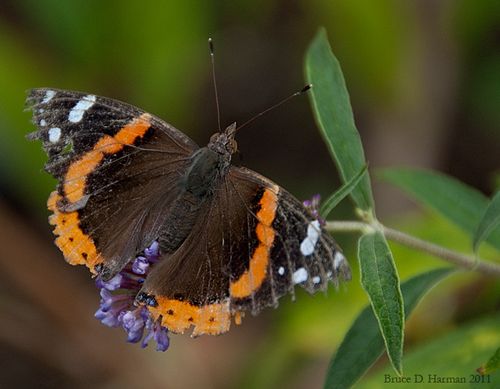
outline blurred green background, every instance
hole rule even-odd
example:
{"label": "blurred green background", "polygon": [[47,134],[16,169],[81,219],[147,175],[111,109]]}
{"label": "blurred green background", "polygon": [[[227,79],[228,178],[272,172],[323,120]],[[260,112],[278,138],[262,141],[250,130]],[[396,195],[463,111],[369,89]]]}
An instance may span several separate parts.
{"label": "blurred green background", "polygon": [[[161,117],[204,145],[217,126],[207,42],[209,36],[215,40],[217,74],[223,124],[240,123],[303,86],[303,54],[319,26],[326,26],[333,49],[342,64],[356,117],[371,168],[399,165],[434,168],[448,173],[489,194],[500,185],[500,3],[496,0],[426,0],[414,1],[380,0],[154,1],[42,0],[1,0],[0,5],[0,261],[0,387],[139,387],[271,388],[276,387],[302,388],[321,387],[330,357],[361,307],[367,302],[357,280],[354,237],[337,236],[356,272],[352,283],[313,298],[301,292],[294,304],[286,297],[278,310],[243,319],[243,324],[221,337],[204,337],[193,340],[186,336],[171,336],[171,348],[164,354],[125,343],[124,332],[106,328],[93,318],[99,296],[85,269],[69,267],[53,244],[45,201],[56,182],[41,170],[46,158],[39,144],[26,142],[25,134],[33,130],[29,113],[23,111],[26,90],[35,86],[80,90],[129,102]],[[302,199],[319,192],[325,196],[339,186],[338,176],[316,129],[307,98],[302,96],[259,119],[240,133],[238,162],[268,176]],[[408,323],[406,351],[410,354],[421,344],[500,309],[499,283],[470,273],[454,277],[433,292]],[[376,183],[375,192],[379,217],[389,224],[453,248],[470,252],[470,239],[433,214],[417,209],[397,191]],[[394,253],[402,278],[442,264],[436,260],[394,245]],[[335,219],[352,217],[351,205],[347,202],[334,212]],[[496,255],[485,249],[484,256]]]}

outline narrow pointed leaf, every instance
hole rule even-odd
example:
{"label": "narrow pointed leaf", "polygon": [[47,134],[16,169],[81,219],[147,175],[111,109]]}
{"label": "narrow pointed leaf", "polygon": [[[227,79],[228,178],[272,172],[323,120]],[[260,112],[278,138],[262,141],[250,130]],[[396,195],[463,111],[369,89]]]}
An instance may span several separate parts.
{"label": "narrow pointed leaf", "polygon": [[367,166],[365,165],[362,170],[346,183],[326,200],[321,208],[320,213],[323,218],[326,219],[331,211],[348,195],[349,195],[362,179],[367,170]]}
{"label": "narrow pointed leaf", "polygon": [[499,369],[500,369],[500,349],[499,347],[496,351],[486,363],[486,364],[477,369],[478,372],[482,375],[486,375],[491,373]]}
{"label": "narrow pointed leaf", "polygon": [[[324,29],[320,29],[307,50],[305,64],[306,81],[314,85],[309,94],[316,120],[321,133],[338,168],[341,178],[345,183],[352,179],[366,164],[362,145],[359,134],[356,128],[349,97],[344,78],[338,61],[332,52]],[[364,211],[368,211],[374,207],[369,175],[365,175],[359,184],[350,194],[356,205]]]}
{"label": "narrow pointed leaf", "polygon": [[404,327],[404,310],[399,278],[389,246],[382,233],[377,232],[363,235],[359,241],[358,254],[361,276],[361,283],[369,297],[371,305],[378,322],[386,347],[388,356],[396,372],[402,375],[402,362]]}
{"label": "narrow pointed leaf", "polygon": [[[482,216],[488,205],[488,199],[480,192],[453,178],[438,172],[405,168],[393,168],[380,171],[378,176],[403,190],[420,203],[431,208],[461,228],[472,236],[476,231]],[[486,241],[500,250],[500,225],[496,225],[488,235]]]}
{"label": "narrow pointed leaf", "polygon": [[[355,320],[329,365],[325,384],[325,388],[332,389],[348,388],[355,384],[382,354],[384,350],[384,341],[381,335],[376,318],[371,307],[367,305]],[[404,310],[406,319],[425,294],[446,276],[452,272],[452,268],[443,268],[434,270],[415,276],[401,284],[401,289],[404,299]]]}
{"label": "narrow pointed leaf", "polygon": [[488,205],[479,223],[479,225],[474,235],[473,242],[473,248],[476,252],[483,241],[487,239],[494,230],[499,227],[500,223],[500,191],[493,196],[491,201]]}

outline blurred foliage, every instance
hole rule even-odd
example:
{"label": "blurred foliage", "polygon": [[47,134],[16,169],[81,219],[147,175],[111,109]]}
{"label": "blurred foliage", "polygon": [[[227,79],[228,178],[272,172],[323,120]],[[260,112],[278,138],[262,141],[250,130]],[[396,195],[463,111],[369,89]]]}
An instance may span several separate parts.
{"label": "blurred foliage", "polygon": [[[500,342],[500,333],[497,328],[500,320],[499,313],[490,317],[485,317],[463,326],[452,329],[445,335],[422,346],[418,349],[409,351],[405,358],[405,376],[410,378],[412,383],[396,385],[396,387],[423,388],[434,388],[438,386],[451,385],[458,388],[496,388],[500,376],[500,372],[494,372],[487,377],[481,378],[476,370],[483,360],[488,359],[495,351],[496,347]],[[359,388],[383,388],[388,386],[386,379],[387,375],[395,378],[390,370],[384,369],[358,385]],[[444,382],[445,379],[457,379],[458,384]]]}
{"label": "blurred foliage", "polygon": [[[219,1],[209,2],[195,1],[105,2],[94,0],[59,1],[3,0],[0,7],[0,199],[25,218],[27,231],[32,220],[41,225],[47,239],[45,200],[56,182],[41,171],[45,158],[39,144],[26,142],[24,134],[33,130],[28,113],[23,113],[24,99],[28,88],[46,86],[87,91],[126,101],[161,116],[203,144],[217,126],[206,41],[210,35],[214,38],[223,117],[226,124],[246,119],[302,86],[302,64],[304,51],[319,26],[324,25],[344,72],[365,149],[377,150],[386,155],[409,155],[422,151],[411,144],[421,134],[405,133],[411,141],[403,151],[393,144],[379,144],[374,118],[399,118],[420,102],[420,96],[438,97],[429,91],[444,74],[457,73],[447,102],[451,105],[436,132],[446,139],[436,151],[442,169],[488,193],[498,186],[498,147],[500,140],[500,58],[498,48],[500,4],[497,0],[417,1],[375,0]],[[172,386],[200,376],[208,386],[253,388],[290,387],[321,387],[330,356],[367,300],[360,286],[352,237],[338,236],[353,269],[353,282],[314,298],[299,292],[295,303],[283,298],[279,309],[245,321],[243,327],[258,326],[245,348],[225,354],[235,345],[221,346],[231,335],[217,338],[217,346],[209,349],[200,357],[189,351],[205,340],[184,340],[178,335],[171,340],[182,344],[165,355],[144,352],[145,357]],[[433,291],[407,322],[406,341],[411,351],[404,361],[407,369],[429,369],[426,360],[437,349],[450,351],[447,357],[465,358],[475,346],[474,361],[458,363],[453,369],[477,367],[495,351],[479,339],[483,333],[498,341],[498,329],[487,316],[499,309],[500,285],[473,273],[463,273],[445,282]],[[338,176],[316,129],[306,100],[298,99],[263,118],[239,137],[243,164],[260,171],[304,199],[317,192],[329,194],[338,186]],[[470,253],[470,238],[433,213],[397,214],[390,217],[391,224],[422,238]],[[391,246],[401,279],[441,266],[440,261],[396,244]],[[123,352],[109,376],[95,378],[103,385],[112,383],[124,359],[137,362],[139,354]],[[384,361],[374,367],[365,387],[380,384]],[[352,212],[349,202],[334,210],[332,218],[347,218]],[[441,105],[431,98],[417,124],[426,127],[427,108]],[[499,254],[485,244],[479,255],[495,259]],[[448,50],[431,49],[436,41],[444,41]],[[375,195],[377,204],[386,201],[385,191]],[[434,77],[421,78],[422,68]],[[367,154],[372,167],[377,163]],[[438,60],[446,56],[445,66]]]}

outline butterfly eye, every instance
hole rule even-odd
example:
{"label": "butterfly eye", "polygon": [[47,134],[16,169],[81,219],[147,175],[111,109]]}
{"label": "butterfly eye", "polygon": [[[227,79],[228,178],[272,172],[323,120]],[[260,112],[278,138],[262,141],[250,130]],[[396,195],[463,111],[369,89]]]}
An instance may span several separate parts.
{"label": "butterfly eye", "polygon": [[218,133],[214,133],[210,138],[209,144],[210,143],[216,143],[218,139],[220,136],[220,134]]}
{"label": "butterfly eye", "polygon": [[238,146],[236,140],[232,138],[232,139],[229,140],[228,149],[228,151],[232,154],[233,154],[238,150]]}

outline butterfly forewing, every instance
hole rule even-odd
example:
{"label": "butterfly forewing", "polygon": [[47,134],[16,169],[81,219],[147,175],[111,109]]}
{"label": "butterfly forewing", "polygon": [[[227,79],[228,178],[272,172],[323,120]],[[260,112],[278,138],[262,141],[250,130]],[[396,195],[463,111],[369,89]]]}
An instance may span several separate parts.
{"label": "butterfly forewing", "polygon": [[69,262],[75,264],[85,264],[94,272],[97,265],[101,267],[102,274],[107,278],[111,277],[142,249],[157,237],[163,209],[167,208],[177,195],[179,180],[189,163],[190,154],[199,147],[186,136],[165,122],[130,105],[110,99],[82,93],[49,89],[36,89],[29,92],[28,103],[33,111],[33,120],[38,129],[30,138],[42,140],[44,148],[49,156],[45,169],[59,181],[57,190],[50,197],[48,205],[52,212],[51,223],[55,226],[56,242]]}

